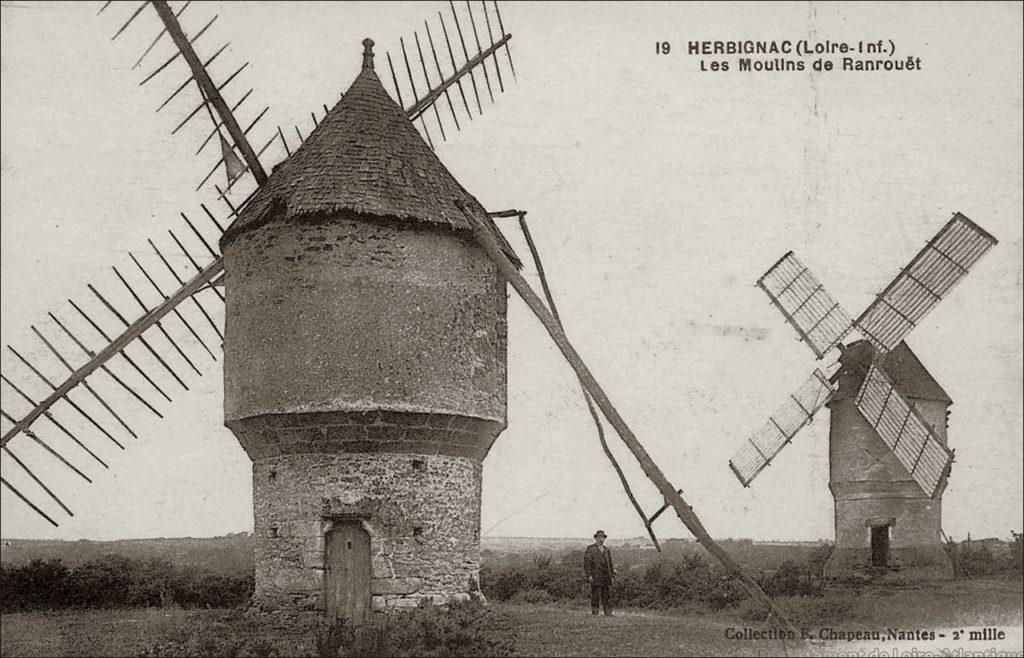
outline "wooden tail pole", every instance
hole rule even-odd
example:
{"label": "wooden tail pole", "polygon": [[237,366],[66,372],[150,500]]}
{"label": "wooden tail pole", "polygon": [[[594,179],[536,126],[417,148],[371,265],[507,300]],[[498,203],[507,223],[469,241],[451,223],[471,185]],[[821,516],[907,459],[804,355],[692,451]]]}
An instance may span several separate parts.
{"label": "wooden tail pole", "polygon": [[[658,517],[658,513],[649,519],[632,492],[627,479],[621,467],[611,451],[605,436],[604,426],[582,381],[580,381],[581,390],[589,413],[596,428],[600,444],[604,453],[611,464],[617,475],[628,499],[641,519],[643,524],[657,551],[661,553],[661,548],[651,524]],[[517,211],[518,221],[534,262],[548,306],[552,316],[564,330],[555,302],[546,277],[541,259],[525,219],[526,211]]]}
{"label": "wooden tail pole", "polygon": [[656,464],[627,425],[561,329],[558,322],[547,309],[542,301],[505,255],[488,228],[472,213],[468,212],[464,200],[458,199],[453,201],[459,207],[470,226],[477,241],[496,265],[500,273],[512,286],[540,321],[604,415],[637,460],[645,474],[649,478],[700,544],[720,562],[731,576],[756,600],[766,605],[770,611],[794,631],[794,627],[754,580],[745,574],[737,563],[709,534],[698,517]]}

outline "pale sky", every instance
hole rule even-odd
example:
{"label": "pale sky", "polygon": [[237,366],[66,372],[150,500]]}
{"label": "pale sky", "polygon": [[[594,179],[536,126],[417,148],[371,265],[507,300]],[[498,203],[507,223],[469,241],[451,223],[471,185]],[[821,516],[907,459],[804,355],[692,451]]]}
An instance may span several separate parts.
{"label": "pale sky", "polygon": [[[944,531],[954,537],[1007,536],[1022,525],[1022,10],[1020,4],[550,4],[505,2],[502,6],[519,80],[437,151],[460,182],[490,209],[526,208],[571,339],[634,431],[715,536],[772,539],[832,538],[832,500],[828,490],[827,413],[822,413],[748,490],[741,487],[726,465],[735,450],[818,364],[753,282],[791,248],[854,316],[956,211],[962,211],[1001,241],[907,340],[955,402],[948,433],[958,458],[944,498]],[[137,83],[170,53],[164,41],[135,72],[129,69],[159,28],[150,10],[113,44],[109,38],[137,5],[128,3],[95,17],[99,4],[2,3],[2,340],[45,366],[54,380],[65,376],[28,329],[33,323],[56,336],[45,312],[73,319],[65,298],[88,302],[87,282],[116,291],[110,264],[131,272],[128,249],[150,260],[147,236],[169,251],[166,230],[185,231],[177,213],[196,215],[213,194],[193,190],[213,162],[213,151],[192,155],[209,124],[202,116],[173,138],[169,132],[197,101],[192,89],[158,114],[152,110],[187,76],[180,61],[145,88]],[[106,472],[71,446],[65,449],[96,481],[75,481],[21,436],[10,444],[51,480],[77,514],[52,530],[5,490],[0,535],[12,537],[88,539],[225,534],[253,528],[249,459],[223,424],[221,368],[194,345],[190,351],[206,373],[187,394],[163,379],[174,400],[162,422],[141,412],[130,419],[143,436],[123,453],[94,432],[82,432],[112,467]],[[510,301],[508,426],[485,460],[482,527],[485,535],[589,536],[597,526],[618,537],[644,534],[597,442],[571,370],[524,304]],[[448,4],[195,3],[181,19],[193,31],[219,12],[200,53],[231,40],[214,77],[250,61],[228,96],[255,87],[243,117],[271,105],[253,141],[262,145],[274,126],[310,128],[309,112],[334,103],[359,71],[362,37],[375,38],[380,77],[388,76],[384,56]],[[921,57],[922,71],[865,73],[706,73],[684,47],[689,39],[892,40],[899,56]],[[643,504],[653,512],[662,502],[614,436],[613,442]],[[5,352],[2,369],[41,398],[46,391]],[[679,521],[667,513],[655,525],[662,537],[689,536]],[[27,408],[3,386],[3,408],[19,417]],[[512,220],[501,225],[521,254],[528,254]],[[60,436],[40,420],[39,431],[62,447]],[[74,325],[96,350],[102,345],[82,324]],[[97,387],[117,399],[117,390],[97,376]],[[671,54],[655,55],[655,42],[668,40]],[[270,165],[281,159],[275,148],[263,160]],[[18,478],[4,459],[4,478]]]}

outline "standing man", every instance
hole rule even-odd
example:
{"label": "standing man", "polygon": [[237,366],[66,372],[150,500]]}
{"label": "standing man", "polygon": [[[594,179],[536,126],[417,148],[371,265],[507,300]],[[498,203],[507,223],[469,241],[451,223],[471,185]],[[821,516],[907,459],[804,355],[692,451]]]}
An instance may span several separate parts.
{"label": "standing man", "polygon": [[598,530],[594,535],[594,543],[586,548],[583,565],[585,574],[591,587],[591,597],[592,615],[598,615],[599,607],[603,607],[605,616],[612,616],[610,597],[610,589],[613,578],[616,573],[612,560],[610,549],[603,545],[607,536],[603,530]]}

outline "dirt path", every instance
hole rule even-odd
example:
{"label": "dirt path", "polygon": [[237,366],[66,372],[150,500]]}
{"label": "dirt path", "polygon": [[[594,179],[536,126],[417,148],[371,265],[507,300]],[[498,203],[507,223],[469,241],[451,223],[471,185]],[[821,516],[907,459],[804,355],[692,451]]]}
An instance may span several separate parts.
{"label": "dirt path", "polygon": [[515,619],[517,635],[516,647],[518,655],[573,656],[699,656],[722,655],[786,655],[786,650],[802,654],[807,651],[791,642],[786,646],[779,640],[740,640],[727,638],[727,630],[740,628],[735,621],[712,615],[684,615],[676,613],[632,610],[619,611],[612,617],[590,615],[589,610],[556,606],[529,606],[496,604],[495,608]]}

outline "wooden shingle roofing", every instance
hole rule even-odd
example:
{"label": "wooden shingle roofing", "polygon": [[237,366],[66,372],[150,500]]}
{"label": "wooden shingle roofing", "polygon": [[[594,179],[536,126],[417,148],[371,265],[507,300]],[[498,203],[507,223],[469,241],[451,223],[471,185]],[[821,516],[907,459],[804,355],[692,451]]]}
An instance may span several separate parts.
{"label": "wooden shingle roofing", "polygon": [[242,233],[273,221],[297,222],[329,219],[331,215],[362,215],[383,220],[397,220],[422,223],[467,232],[472,230],[454,201],[461,200],[491,227],[503,249],[518,267],[521,263],[478,201],[458,183],[423,139],[403,111],[386,92],[370,63],[364,68],[340,101],[331,109],[313,132],[293,154],[275,168],[264,187],[258,191],[220,239],[221,250]]}

